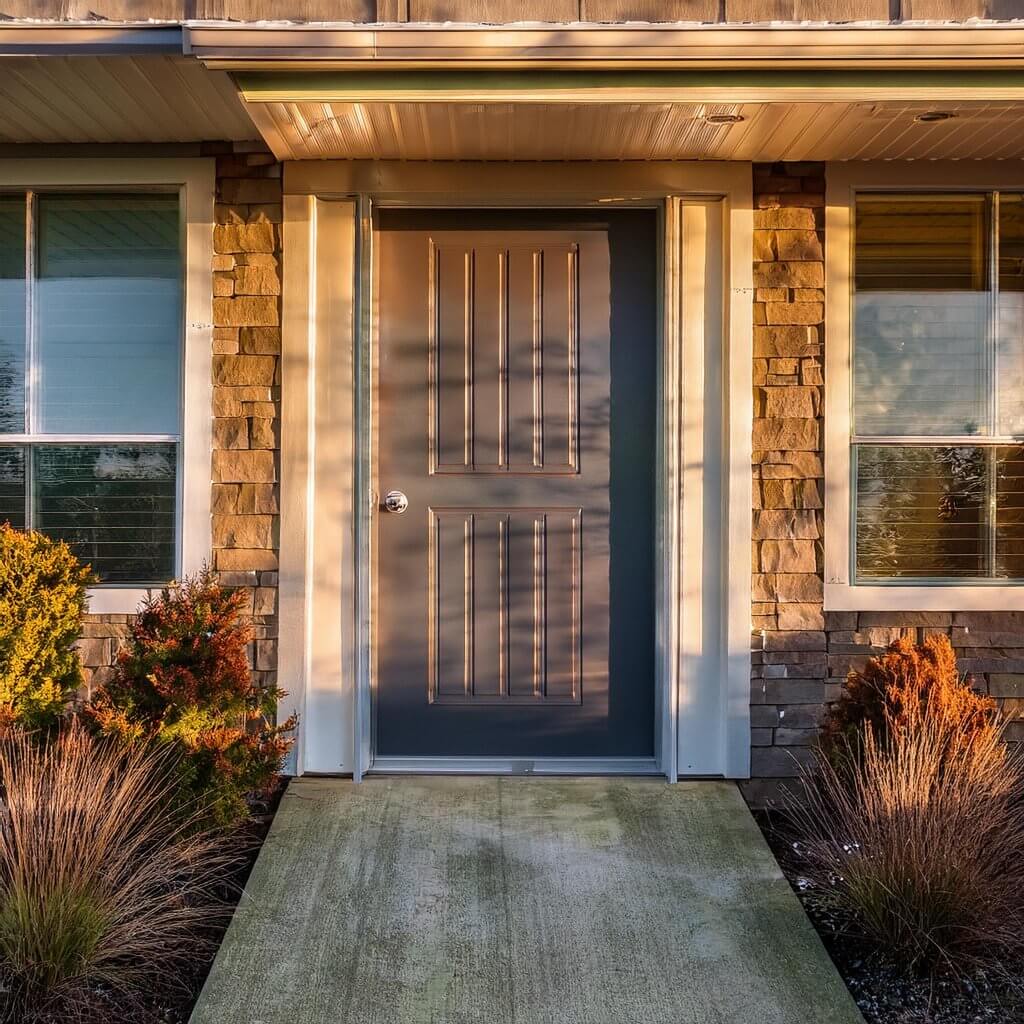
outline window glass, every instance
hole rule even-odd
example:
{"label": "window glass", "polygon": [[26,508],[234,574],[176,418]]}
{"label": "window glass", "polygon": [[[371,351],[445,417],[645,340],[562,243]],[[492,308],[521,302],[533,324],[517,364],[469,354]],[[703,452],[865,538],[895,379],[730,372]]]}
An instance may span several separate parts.
{"label": "window glass", "polygon": [[985,195],[863,196],[857,202],[854,309],[854,353],[855,433],[861,435],[971,435],[989,432],[988,343],[991,298],[989,292],[989,200]]}
{"label": "window glass", "polygon": [[5,447],[0,445],[0,523],[7,523],[16,528],[21,529],[25,528],[25,513],[26,509],[25,492],[25,448],[18,446]]}
{"label": "window glass", "polygon": [[983,576],[986,568],[987,552],[986,512],[987,470],[986,451],[980,447],[884,446],[859,445],[856,449],[857,575],[860,579],[911,578],[966,578]]}
{"label": "window glass", "polygon": [[998,275],[998,320],[996,364],[997,388],[997,433],[1003,436],[1024,435],[1024,196],[1002,193],[999,197]]}
{"label": "window glass", "polygon": [[33,525],[53,538],[65,540],[80,559],[90,565],[99,577],[108,582],[167,580],[175,574],[176,444],[112,445],[43,445],[32,449]]}
{"label": "window glass", "polygon": [[180,354],[182,331],[182,276],[177,198],[173,195],[68,195],[41,195],[38,199],[38,268],[36,316],[36,342],[40,393],[37,406],[38,426],[43,433],[174,434],[179,430]]}
{"label": "window glass", "polygon": [[25,243],[26,210],[24,196],[0,195],[0,433],[23,433],[25,424],[25,312],[26,308],[25,277],[26,258]]}

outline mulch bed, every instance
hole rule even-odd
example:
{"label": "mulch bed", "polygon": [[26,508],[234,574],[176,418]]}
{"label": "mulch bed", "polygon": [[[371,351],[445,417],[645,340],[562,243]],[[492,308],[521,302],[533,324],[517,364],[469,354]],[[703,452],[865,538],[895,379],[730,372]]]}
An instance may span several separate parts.
{"label": "mulch bed", "polygon": [[806,881],[802,878],[798,851],[794,850],[786,834],[784,818],[777,813],[755,812],[755,816],[786,877],[802,904],[868,1024],[1024,1024],[1024,994],[993,985],[981,977],[966,981],[910,976],[867,944],[844,930],[841,922],[819,912],[807,904]]}

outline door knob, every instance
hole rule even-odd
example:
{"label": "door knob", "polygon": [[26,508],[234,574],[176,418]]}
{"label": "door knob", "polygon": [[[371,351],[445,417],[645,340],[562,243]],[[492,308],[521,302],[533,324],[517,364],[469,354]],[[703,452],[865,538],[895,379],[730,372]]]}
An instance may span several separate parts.
{"label": "door knob", "polygon": [[400,514],[406,511],[409,503],[406,495],[401,490],[391,490],[386,493],[383,504],[386,510],[391,513]]}

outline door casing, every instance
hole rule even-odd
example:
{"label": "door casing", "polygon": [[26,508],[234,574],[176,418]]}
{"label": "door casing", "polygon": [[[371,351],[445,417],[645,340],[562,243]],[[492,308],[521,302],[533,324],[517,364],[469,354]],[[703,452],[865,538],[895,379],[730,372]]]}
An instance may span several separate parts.
{"label": "door casing", "polygon": [[[368,771],[588,774],[613,773],[746,777],[749,773],[752,244],[750,164],[538,165],[327,163],[286,165],[284,235],[289,257],[285,264],[282,486],[300,490],[304,500],[284,498],[282,512],[280,677],[292,686],[291,705],[311,723],[298,740],[297,772],[351,774],[357,779]],[[423,209],[491,208],[578,209],[611,205],[656,208],[660,216],[658,382],[656,665],[655,759],[647,760],[378,759],[374,747],[374,597],[377,281],[373,210],[390,206]],[[309,529],[323,492],[344,486],[345,476],[330,482],[314,451],[324,446],[316,428],[317,367],[329,351],[346,343],[344,326],[325,319],[324,308],[337,310],[348,295],[351,358],[332,385],[351,406],[351,522],[341,522],[341,544]],[[343,563],[333,582],[340,588],[338,640],[313,628],[322,543]],[[323,686],[316,667],[335,646],[339,650],[335,685]],[[347,215],[353,252],[323,235],[329,219],[338,233]],[[349,733],[330,743],[331,727]]]}

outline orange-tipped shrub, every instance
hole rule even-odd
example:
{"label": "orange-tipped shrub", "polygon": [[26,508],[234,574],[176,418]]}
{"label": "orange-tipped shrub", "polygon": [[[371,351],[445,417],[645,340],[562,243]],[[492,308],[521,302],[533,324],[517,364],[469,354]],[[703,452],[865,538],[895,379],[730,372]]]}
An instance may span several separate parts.
{"label": "orange-tipped shrub", "polygon": [[802,792],[787,802],[807,884],[805,898],[906,966],[968,974],[980,968],[1013,977],[1024,951],[1024,762],[1003,744],[1004,724],[994,702],[973,692],[959,674],[947,639],[935,638],[920,646],[901,640],[862,673],[851,676],[815,764],[802,774]]}
{"label": "orange-tipped shrub", "polygon": [[144,604],[131,628],[129,640],[120,653],[115,678],[98,691],[86,712],[103,733],[129,741],[152,740],[177,744],[185,751],[179,763],[186,792],[205,806],[213,819],[225,825],[240,822],[247,814],[246,794],[269,790],[293,741],[288,736],[296,724],[292,719],[275,726],[276,704],[285,691],[255,687],[245,651],[252,631],[241,617],[244,593],[221,588],[212,572],[205,570]]}
{"label": "orange-tipped shrub", "polygon": [[862,738],[869,726],[876,743],[884,748],[888,745],[894,729],[913,728],[926,713],[931,718],[938,717],[948,728],[950,737],[971,736],[999,731],[997,707],[992,699],[971,689],[969,678],[959,673],[953,648],[945,634],[927,637],[920,646],[907,637],[894,641],[886,654],[869,660],[863,671],[849,673],[839,700],[830,710],[823,723],[820,744],[829,757],[843,759],[859,750]]}

